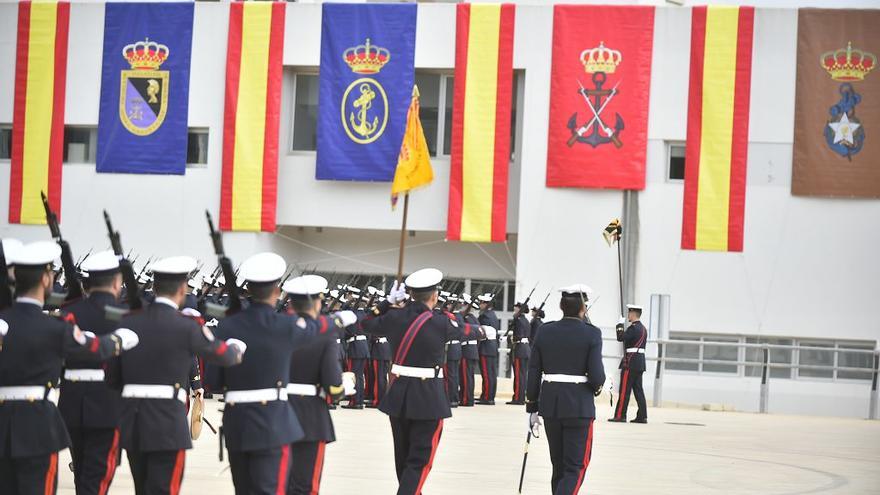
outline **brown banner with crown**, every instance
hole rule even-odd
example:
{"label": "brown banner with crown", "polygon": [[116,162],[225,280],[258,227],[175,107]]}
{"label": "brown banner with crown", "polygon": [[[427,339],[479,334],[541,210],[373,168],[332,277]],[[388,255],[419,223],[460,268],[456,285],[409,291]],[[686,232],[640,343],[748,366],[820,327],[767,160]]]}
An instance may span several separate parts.
{"label": "brown banner with crown", "polygon": [[801,9],[799,13],[796,96],[793,156],[792,194],[806,196],[880,198],[880,74],[876,67],[880,53],[880,10]]}

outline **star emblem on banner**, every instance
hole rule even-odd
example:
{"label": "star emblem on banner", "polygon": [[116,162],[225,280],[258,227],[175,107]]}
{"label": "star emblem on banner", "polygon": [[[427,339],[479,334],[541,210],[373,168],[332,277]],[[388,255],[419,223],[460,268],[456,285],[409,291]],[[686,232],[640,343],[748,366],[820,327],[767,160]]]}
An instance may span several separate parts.
{"label": "star emblem on banner", "polygon": [[842,141],[850,145],[855,144],[854,132],[862,125],[858,123],[850,121],[846,113],[843,113],[839,121],[827,123],[828,125],[834,132],[833,142],[836,144]]}

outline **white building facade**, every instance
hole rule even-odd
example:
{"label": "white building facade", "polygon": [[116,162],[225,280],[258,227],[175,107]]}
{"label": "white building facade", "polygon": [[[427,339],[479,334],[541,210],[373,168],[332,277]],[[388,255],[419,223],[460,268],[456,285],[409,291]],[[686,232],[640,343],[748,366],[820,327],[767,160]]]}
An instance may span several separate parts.
{"label": "white building facade", "polygon": [[[652,338],[704,339],[704,347],[667,346],[667,355],[732,361],[755,360],[754,351],[710,345],[712,341],[876,349],[880,323],[871,310],[880,293],[880,201],[794,197],[790,191],[795,94],[797,9],[763,7],[756,3],[744,245],[743,253],[681,251],[683,181],[678,178],[686,132],[691,8],[663,4],[656,9],[649,118],[646,189],[630,196],[628,216],[638,240],[633,257],[632,299],[647,306],[653,293],[670,295],[668,336],[652,330]],[[617,252],[606,245],[599,232],[611,219],[625,216],[623,191],[545,188],[553,8],[549,3],[517,5],[514,48],[515,129],[510,174],[507,244],[477,244],[445,242],[455,41],[455,4],[419,4],[415,66],[422,97],[422,117],[433,155],[434,183],[412,194],[405,271],[431,265],[466,283],[470,290],[498,286],[507,309],[537,284],[534,299],[540,300],[550,289],[578,281],[591,285],[599,298],[590,315],[611,339],[619,311]],[[204,210],[219,210],[228,4],[198,2],[195,8],[189,107],[190,163],[184,176],[96,174],[94,163],[99,106],[104,10],[102,3],[72,3],[70,18],[62,204],[63,231],[77,253],[108,246],[100,211],[106,208],[123,234],[123,244],[146,256],[186,253],[211,261],[213,256],[204,221]],[[237,260],[259,250],[274,250],[301,266],[324,272],[394,274],[401,212],[390,210],[388,183],[316,181],[314,141],[320,48],[321,4],[291,3],[287,5],[276,233],[226,233],[227,250]],[[864,368],[865,372],[775,369],[770,376],[770,412],[865,416],[868,410],[872,357],[826,350],[774,350],[771,361]],[[758,370],[742,364],[669,364],[664,377],[664,401],[727,404],[741,410],[758,410]],[[8,225],[9,139],[13,110],[17,3],[0,5],[0,178],[0,236],[31,240],[48,238],[46,227]],[[557,296],[549,296],[548,319],[558,317]],[[650,398],[654,366],[645,377]],[[609,358],[606,364],[612,376],[617,363]],[[606,355],[621,351],[609,341]],[[851,6],[869,6],[872,2],[850,2]]]}

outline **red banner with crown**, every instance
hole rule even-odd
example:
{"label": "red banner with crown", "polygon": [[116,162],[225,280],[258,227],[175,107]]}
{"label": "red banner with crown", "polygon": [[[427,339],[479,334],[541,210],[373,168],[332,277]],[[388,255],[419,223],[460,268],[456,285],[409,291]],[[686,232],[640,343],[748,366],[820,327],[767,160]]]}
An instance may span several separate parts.
{"label": "red banner with crown", "polygon": [[550,107],[548,138],[547,186],[642,190],[645,185],[645,170],[650,79],[653,43],[654,8],[637,6],[616,7],[584,5],[557,5],[554,9],[554,17]]}

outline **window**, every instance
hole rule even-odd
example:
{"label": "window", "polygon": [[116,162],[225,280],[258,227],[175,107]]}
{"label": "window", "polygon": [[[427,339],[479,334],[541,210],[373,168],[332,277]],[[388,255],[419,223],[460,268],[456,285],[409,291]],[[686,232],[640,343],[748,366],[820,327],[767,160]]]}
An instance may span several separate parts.
{"label": "window", "polygon": [[674,181],[684,180],[685,176],[685,143],[679,142],[667,142],[667,149],[668,165],[667,176],[667,180]]}
{"label": "window", "polygon": [[[711,345],[707,343],[703,347],[703,360],[715,360],[736,362],[738,358],[738,346],[725,346]],[[704,363],[701,370],[705,372],[726,373],[738,374],[738,366],[735,364],[730,365],[713,363]],[[713,337],[703,337],[703,342],[713,342],[738,343],[739,339],[738,337],[729,338],[712,336]]]}
{"label": "window", "polygon": [[415,76],[415,84],[419,87],[420,98],[419,102],[420,106],[420,117],[429,151],[431,156],[437,156],[437,147],[439,131],[440,89],[444,79],[448,79],[447,77],[438,74],[422,73],[417,72]]}
{"label": "window", "polygon": [[187,165],[200,165],[207,164],[208,144],[208,129],[200,128],[190,128],[188,132],[187,141],[187,157],[186,161]]}
{"label": "window", "polygon": [[[695,344],[668,344],[666,348],[666,356],[670,358],[699,359],[700,355],[700,346]],[[699,371],[699,363],[670,362],[666,362],[666,369],[674,370],[693,371]],[[676,335],[670,334],[670,340],[700,340],[700,336],[682,334]]]}
{"label": "window", "polygon": [[[771,348],[769,354],[769,359],[771,364],[792,364],[793,351],[790,349],[777,349]],[[792,339],[783,339],[747,337],[745,343],[752,344],[758,344],[781,345],[789,346],[793,344]],[[759,348],[745,348],[745,361],[752,362],[763,362],[763,351]],[[783,378],[788,379],[792,378],[792,370],[789,368],[776,368],[770,367],[770,378]],[[762,366],[746,366],[744,375],[752,377],[760,377],[762,374]]]}
{"label": "window", "polygon": [[97,126],[65,126],[64,131],[64,142],[63,161],[66,163],[82,164],[95,163],[97,135]]}
{"label": "window", "polygon": [[316,151],[316,138],[318,107],[318,95],[319,79],[317,74],[310,74],[296,73],[294,79],[293,135],[291,149],[295,151]]}
{"label": "window", "polygon": [[[837,371],[837,379],[849,379],[872,380],[873,359],[873,355],[868,353],[839,352],[837,355],[839,367],[865,368],[865,372],[855,371]],[[837,346],[841,349],[874,350],[874,344],[848,344],[842,343]]]}
{"label": "window", "polygon": [[9,124],[0,124],[0,160],[6,160],[11,159],[12,137],[12,126]]}
{"label": "window", "polygon": [[443,155],[451,155],[452,130],[453,102],[454,98],[454,76],[448,76],[445,78],[444,113],[444,118]]}
{"label": "window", "polygon": [[[829,351],[813,349],[799,349],[798,352],[799,357],[798,361],[800,365],[823,366],[834,366],[834,352],[830,350]],[[833,371],[820,369],[798,368],[798,377],[829,378],[833,378]],[[799,345],[804,347],[833,348],[835,344],[826,342],[804,341],[799,341]]]}

